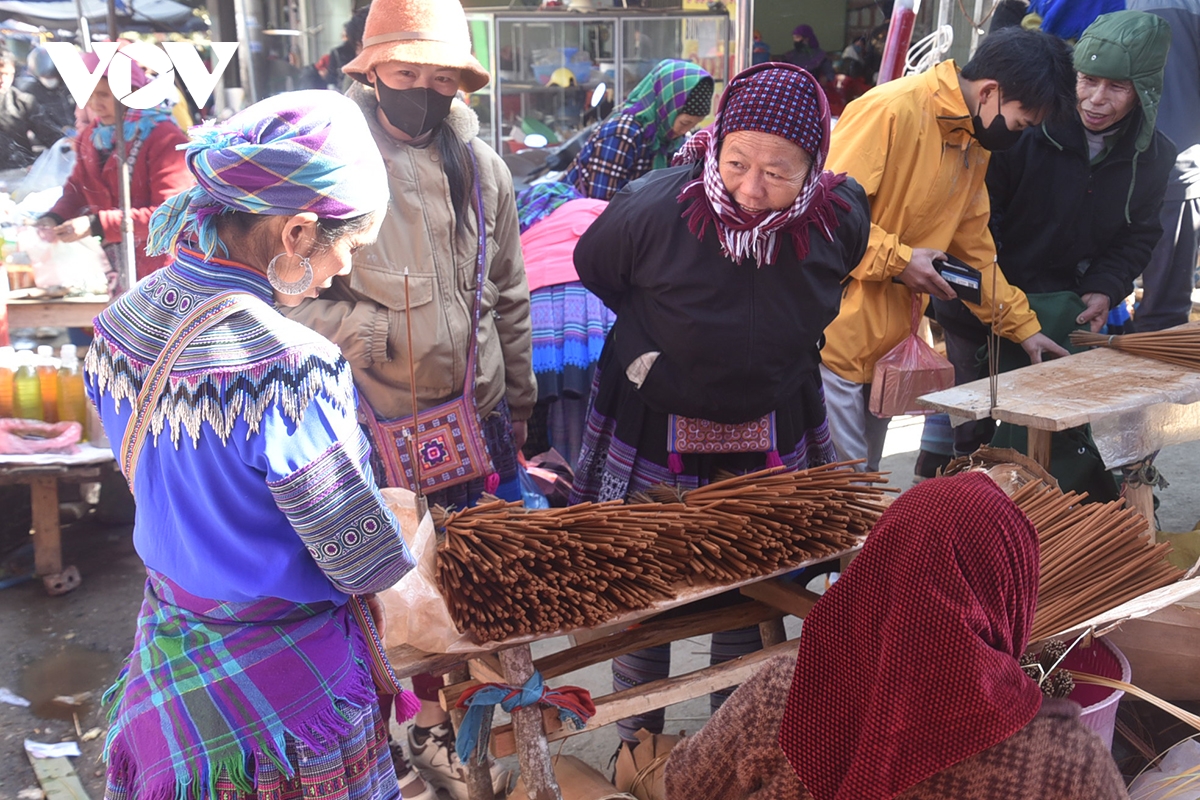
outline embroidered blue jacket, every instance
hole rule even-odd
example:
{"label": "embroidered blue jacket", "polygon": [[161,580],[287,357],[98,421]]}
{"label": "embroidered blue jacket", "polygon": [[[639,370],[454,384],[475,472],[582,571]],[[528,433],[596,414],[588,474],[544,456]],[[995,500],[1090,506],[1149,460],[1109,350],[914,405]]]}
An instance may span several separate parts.
{"label": "embroidered blue jacket", "polygon": [[351,369],[334,344],[274,311],[272,289],[263,275],[235,262],[203,259],[198,253],[181,247],[173,264],[144,279],[96,318],[96,337],[85,361],[85,383],[117,456],[142,381],[177,326],[200,301],[225,290],[245,291],[257,299],[254,312],[240,311],[204,332],[182,353],[171,374],[168,388],[153,409],[152,440],[147,441],[137,468],[134,544],[144,563],[195,595],[228,602],[274,597],[300,603],[347,600],[345,595],[379,590],[392,585],[413,566],[397,522],[380,495],[369,466],[369,446],[358,425]]}

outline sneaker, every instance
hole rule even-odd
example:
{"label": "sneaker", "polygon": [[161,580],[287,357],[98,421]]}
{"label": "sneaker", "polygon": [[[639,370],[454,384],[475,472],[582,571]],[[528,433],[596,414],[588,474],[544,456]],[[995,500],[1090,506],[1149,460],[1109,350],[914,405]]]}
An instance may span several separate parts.
{"label": "sneaker", "polygon": [[[428,733],[419,738],[416,725],[410,725],[406,732],[413,765],[429,785],[446,790],[455,800],[468,800],[466,770],[455,749],[455,740],[450,724],[446,722],[427,729]],[[499,794],[507,788],[509,773],[493,762],[490,767],[494,794]]]}
{"label": "sneaker", "polygon": [[388,743],[393,765],[396,773],[402,800],[439,800],[436,791],[422,779],[418,772],[411,767],[406,758],[401,744],[393,740]]}

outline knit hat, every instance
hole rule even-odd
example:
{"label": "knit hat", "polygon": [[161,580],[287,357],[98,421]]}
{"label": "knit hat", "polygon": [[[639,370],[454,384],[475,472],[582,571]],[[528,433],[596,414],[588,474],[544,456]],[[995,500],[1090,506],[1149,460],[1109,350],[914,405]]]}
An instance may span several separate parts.
{"label": "knit hat", "polygon": [[384,209],[390,197],[383,161],[358,106],[349,98],[321,89],[278,94],[239,112],[222,124],[191,128],[185,163],[198,185],[164,202],[151,217],[147,252],[153,255],[171,251],[180,235],[195,239],[208,258],[222,245],[216,233],[214,216],[229,209],[260,215],[290,215],[309,211],[324,219],[348,219]]}
{"label": "knit hat", "polygon": [[1135,141],[1135,150],[1142,153],[1148,148],[1153,137],[1163,86],[1163,75],[1171,40],[1170,25],[1162,18],[1148,12],[1125,10],[1099,16],[1083,33],[1074,51],[1074,66],[1077,71],[1090,76],[1112,80],[1130,80],[1138,95],[1144,119]]}
{"label": "knit hat", "polygon": [[721,98],[717,138],[722,139],[730,133],[741,131],[756,131],[779,136],[798,145],[816,161],[823,146],[827,147],[829,121],[821,106],[822,89],[810,75],[778,63],[768,63],[746,70],[733,79]]}
{"label": "knit hat", "polygon": [[473,54],[469,31],[464,11],[458,0],[374,0],[366,20],[361,53],[342,68],[343,72],[363,83],[369,83],[368,72],[382,63],[399,62],[460,69],[460,88],[467,92],[477,91],[488,84],[490,76]]}

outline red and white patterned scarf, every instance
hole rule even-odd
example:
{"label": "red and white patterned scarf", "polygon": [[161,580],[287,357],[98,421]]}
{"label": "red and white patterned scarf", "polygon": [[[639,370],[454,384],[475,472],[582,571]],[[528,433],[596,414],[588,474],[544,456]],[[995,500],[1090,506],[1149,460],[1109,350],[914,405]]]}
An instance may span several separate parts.
{"label": "red and white patterned scarf", "polygon": [[[736,263],[752,256],[758,267],[774,263],[780,250],[780,235],[790,235],[798,258],[803,260],[809,253],[809,225],[815,226],[830,242],[839,223],[835,206],[847,210],[850,204],[832,192],[846,177],[824,171],[830,133],[830,120],[827,100],[818,82],[808,72],[787,63],[765,63],[746,69],[732,80],[722,97],[714,125],[690,138],[673,159],[673,166],[704,162],[702,177],[688,183],[676,199],[684,206],[683,216],[692,232],[702,239],[710,222],[714,225],[724,254]],[[795,201],[788,209],[749,214],[739,208],[725,187],[718,170],[719,143],[727,134],[739,131],[757,131],[779,136],[800,146],[813,159],[809,173]]]}

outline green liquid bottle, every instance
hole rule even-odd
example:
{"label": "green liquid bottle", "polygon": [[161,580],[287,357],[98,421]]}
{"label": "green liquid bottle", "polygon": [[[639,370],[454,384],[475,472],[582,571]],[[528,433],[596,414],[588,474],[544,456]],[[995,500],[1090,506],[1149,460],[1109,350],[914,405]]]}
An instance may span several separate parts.
{"label": "green liquid bottle", "polygon": [[14,379],[14,416],[20,419],[43,420],[44,416],[41,394],[41,382],[36,367],[35,354],[29,351],[18,351],[17,356],[17,368]]}
{"label": "green liquid bottle", "polygon": [[10,346],[0,347],[0,417],[11,418],[14,414],[14,381],[16,353],[14,348]]}

